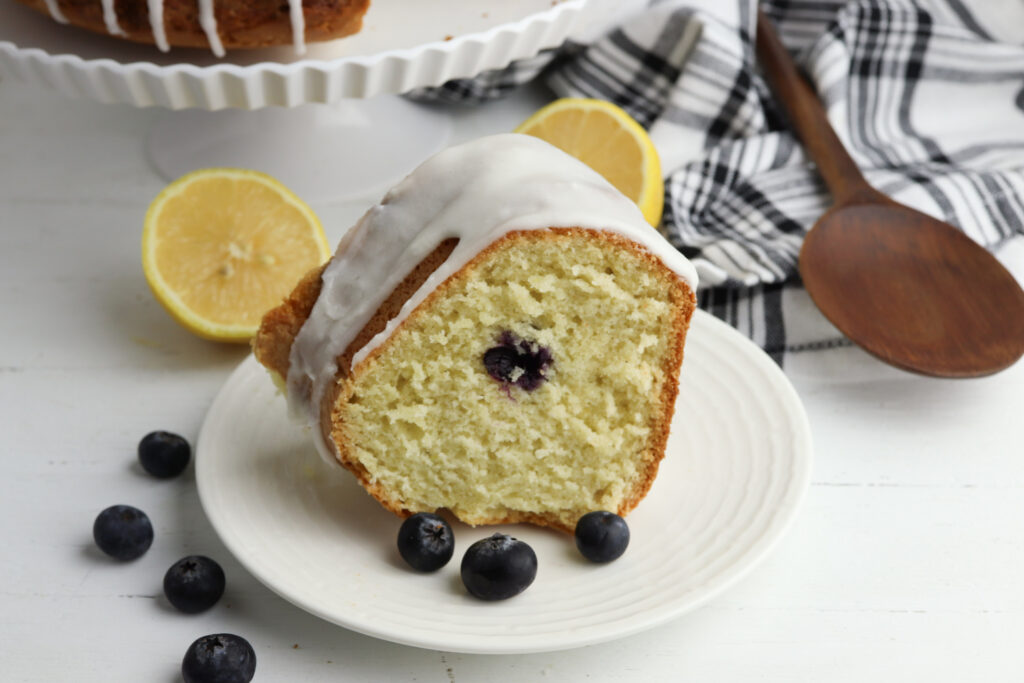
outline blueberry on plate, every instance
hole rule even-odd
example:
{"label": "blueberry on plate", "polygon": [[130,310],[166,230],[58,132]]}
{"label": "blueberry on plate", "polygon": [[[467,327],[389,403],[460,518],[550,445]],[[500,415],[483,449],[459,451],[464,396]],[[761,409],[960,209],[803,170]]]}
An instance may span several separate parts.
{"label": "blueberry on plate", "polygon": [[253,679],[256,665],[256,655],[248,641],[239,636],[231,634],[211,634],[198,639],[191,644],[182,660],[182,675],[185,683],[247,683]]}
{"label": "blueberry on plate", "polygon": [[400,528],[397,541],[398,549],[401,556],[413,569],[423,572],[433,572],[448,563],[454,553],[454,537],[450,525],[438,515],[430,513],[416,513],[404,521]]}
{"label": "blueberry on plate", "polygon": [[93,536],[96,544],[106,554],[116,559],[124,561],[136,559],[144,554],[151,546],[154,536],[153,527],[147,515],[137,508],[126,505],[117,505],[106,508],[98,515],[93,526]]}
{"label": "blueberry on plate", "polygon": [[170,567],[165,574],[163,582],[164,593],[172,605],[182,612],[191,614],[205,611],[214,605],[224,593],[226,582],[224,572],[218,563],[209,557],[194,555],[183,558]]}
{"label": "blueberry on plate", "polygon": [[525,543],[505,534],[496,533],[490,537],[476,542],[467,549],[461,564],[461,578],[469,593],[480,599],[490,601],[507,599],[521,593],[534,581],[537,571],[537,558],[532,548]]}
{"label": "blueberry on plate", "polygon": [[609,562],[618,558],[624,553],[629,543],[630,533],[625,520],[618,515],[608,511],[596,511],[585,514],[579,519],[575,529],[575,540],[577,548],[584,557],[592,562],[601,563]]}
{"label": "blueberry on plate", "polygon": [[155,431],[146,435],[140,442],[137,450],[139,462],[145,471],[158,478],[169,478],[177,476],[182,473],[188,464],[191,454],[191,448],[188,442],[179,435],[164,431]]}

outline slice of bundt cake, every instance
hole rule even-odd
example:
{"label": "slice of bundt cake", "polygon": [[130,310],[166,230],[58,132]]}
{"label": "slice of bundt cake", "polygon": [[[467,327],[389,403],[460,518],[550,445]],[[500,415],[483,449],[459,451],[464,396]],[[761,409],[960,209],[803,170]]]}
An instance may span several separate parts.
{"label": "slice of bundt cake", "polygon": [[580,515],[600,509],[626,514],[647,494],[663,456],[673,411],[685,335],[695,304],[696,271],[645,220],[636,206],[591,169],[545,142],[527,136],[502,134],[451,148],[426,161],[349,230],[330,263],[307,275],[283,304],[266,315],[254,344],[256,358],[284,381],[291,409],[312,424],[320,452],[351,470],[367,490],[387,508],[400,515],[445,508],[470,525],[524,521],[571,531]]}
{"label": "slice of bundt cake", "polygon": [[24,4],[49,15],[56,21],[134,41],[154,44],[165,52],[171,47],[208,47],[218,56],[223,56],[226,49],[294,45],[298,54],[305,52],[305,43],[340,38],[360,31],[370,0],[319,0],[305,3],[300,0],[18,0]]}

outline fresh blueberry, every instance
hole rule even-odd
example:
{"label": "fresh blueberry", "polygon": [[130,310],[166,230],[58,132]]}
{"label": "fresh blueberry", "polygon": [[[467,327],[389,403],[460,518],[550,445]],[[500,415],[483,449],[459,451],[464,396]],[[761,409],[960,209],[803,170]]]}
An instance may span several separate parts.
{"label": "fresh blueberry", "polygon": [[231,634],[212,634],[200,638],[191,644],[182,660],[182,675],[185,683],[247,683],[253,679],[256,666],[256,655],[248,641],[239,636]]}
{"label": "fresh blueberry", "polygon": [[400,555],[413,569],[423,572],[433,572],[448,563],[454,553],[454,537],[450,525],[438,515],[430,513],[417,513],[406,519],[400,527],[397,543]]}
{"label": "fresh blueberry", "polygon": [[514,596],[524,591],[535,580],[537,569],[537,558],[532,548],[525,543],[507,535],[496,533],[490,537],[476,542],[467,549],[461,564],[461,578],[469,593],[482,600],[503,600]]}
{"label": "fresh blueberry", "polygon": [[584,515],[579,519],[575,529],[575,539],[576,545],[582,555],[592,562],[601,563],[609,562],[618,558],[624,553],[629,543],[630,533],[625,520],[618,515],[608,511],[594,511]]}
{"label": "fresh blueberry", "polygon": [[151,546],[154,536],[153,527],[147,515],[137,508],[126,505],[116,505],[107,508],[98,515],[93,526],[93,536],[97,545],[104,553],[118,560],[133,560],[143,555]]}
{"label": "fresh blueberry", "polygon": [[225,589],[226,582],[224,572],[217,562],[207,557],[197,555],[184,557],[169,568],[165,574],[163,582],[164,593],[173,606],[183,612],[191,614],[207,610],[219,600]]}
{"label": "fresh blueberry", "polygon": [[168,478],[177,476],[182,473],[188,464],[191,456],[191,449],[189,443],[179,435],[163,431],[155,431],[146,435],[140,442],[137,450],[139,462],[145,471],[158,478]]}
{"label": "fresh blueberry", "polygon": [[498,345],[487,350],[483,356],[483,365],[490,376],[507,387],[514,385],[526,391],[534,391],[547,379],[547,373],[553,361],[553,357],[549,349],[535,342],[520,338],[509,330],[501,333],[497,339]]}

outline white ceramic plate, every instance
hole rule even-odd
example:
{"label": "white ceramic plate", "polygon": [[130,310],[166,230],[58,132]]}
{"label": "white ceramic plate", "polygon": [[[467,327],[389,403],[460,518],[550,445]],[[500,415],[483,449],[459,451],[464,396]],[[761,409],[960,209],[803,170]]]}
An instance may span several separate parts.
{"label": "white ceramic plate", "polygon": [[140,106],[218,109],[229,107],[249,108],[335,102],[341,98],[401,93],[417,87],[438,85],[450,79],[469,77],[562,44],[573,28],[586,0],[437,0],[413,2],[406,0],[373,0],[361,33],[339,40],[310,44],[305,56],[297,57],[291,47],[231,51],[220,61],[207,50],[175,48],[165,55],[152,46],[138,45],[57,23],[44,15],[7,0],[0,2],[0,73],[73,95]]}
{"label": "white ceramic plate", "polygon": [[665,460],[650,494],[628,518],[632,541],[624,557],[607,565],[590,565],[578,555],[570,536],[523,525],[499,528],[528,542],[535,550],[540,564],[536,581],[521,595],[500,603],[484,603],[467,596],[457,573],[462,552],[475,540],[491,535],[496,528],[455,525],[456,556],[437,574],[420,575],[405,567],[394,546],[400,521],[370,498],[345,470],[322,462],[307,436],[287,419],[285,403],[262,368],[250,357],[234,372],[213,403],[198,439],[196,469],[200,498],[209,519],[231,552],[264,584],[294,604],[329,621],[372,636],[414,646],[470,653],[525,653],[578,647],[629,635],[670,620],[707,601],[740,578],[765,556],[794,518],[809,481],[812,444],[806,416],[796,394],[778,367],[756,346],[727,325],[698,310],[688,338],[679,400]]}

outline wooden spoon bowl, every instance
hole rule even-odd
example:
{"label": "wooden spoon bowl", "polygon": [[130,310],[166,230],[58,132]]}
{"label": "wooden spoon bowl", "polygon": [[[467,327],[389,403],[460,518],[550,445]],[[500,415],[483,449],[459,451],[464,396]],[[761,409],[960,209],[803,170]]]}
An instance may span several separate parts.
{"label": "wooden spoon bowl", "polygon": [[800,271],[805,285],[816,304],[835,325],[855,343],[886,362],[906,370],[943,377],[970,377],[992,373],[1012,365],[1024,352],[1024,293],[1011,274],[987,252],[952,226],[894,202],[838,205],[827,211],[808,235],[800,253]]}
{"label": "wooden spoon bowl", "polygon": [[1009,272],[989,252],[952,226],[899,204],[870,187],[831,126],[820,100],[801,74],[764,15],[758,11],[757,54],[768,81],[836,201],[808,233],[800,253],[799,268],[805,286],[818,308],[852,341],[891,365],[924,374],[946,377],[970,377],[986,375],[1004,369],[1024,355],[1024,292]]}

